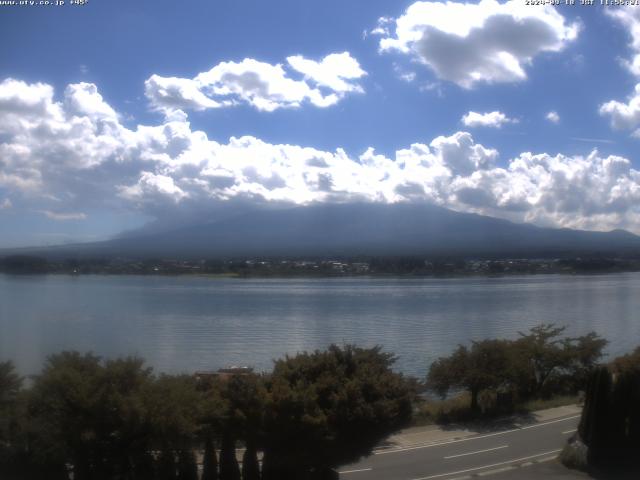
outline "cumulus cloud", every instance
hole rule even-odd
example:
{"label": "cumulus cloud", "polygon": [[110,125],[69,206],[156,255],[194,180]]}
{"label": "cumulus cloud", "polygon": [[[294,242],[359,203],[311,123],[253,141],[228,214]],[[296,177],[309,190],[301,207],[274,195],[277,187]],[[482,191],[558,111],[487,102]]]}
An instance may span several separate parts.
{"label": "cumulus cloud", "polygon": [[381,53],[393,51],[408,55],[427,66],[441,79],[453,82],[464,88],[471,88],[480,83],[522,82],[527,77],[525,69],[536,56],[544,52],[558,52],[578,36],[579,28],[577,23],[568,24],[554,6],[543,6],[532,8],[520,0],[499,3],[495,0],[483,0],[476,4],[467,3],[418,1],[410,5],[404,14],[395,20],[395,31],[392,35],[388,19],[381,19],[372,33],[382,35],[379,45]]}
{"label": "cumulus cloud", "polygon": [[[615,100],[611,100],[600,105],[599,112],[602,116],[608,117],[612,128],[618,130],[635,130],[631,135],[635,137],[640,137],[640,130],[636,130],[640,123],[640,83],[638,83],[635,88],[634,92],[630,95],[626,103]],[[614,9],[606,9],[605,13],[625,28],[631,38],[631,47],[633,54],[631,58],[622,60],[623,65],[634,75],[640,77],[640,9],[636,8],[618,8]]]}
{"label": "cumulus cloud", "polygon": [[160,175],[145,171],[141,173],[141,176],[135,184],[130,186],[118,186],[121,197],[138,200],[144,199],[148,202],[149,200],[153,201],[157,196],[170,198],[177,203],[189,195],[176,185],[173,178],[165,175]]}
{"label": "cumulus cloud", "polygon": [[627,228],[640,233],[640,174],[625,157],[600,155],[596,150],[585,156],[525,152],[500,162],[498,151],[477,143],[469,132],[460,132],[411,145],[387,157],[371,147],[355,157],[340,149],[329,151],[296,145],[269,143],[249,135],[220,143],[209,139],[206,133],[192,129],[185,114],[176,115],[156,125],[141,125],[133,129],[123,126],[117,113],[103,99],[94,84],[71,84],[58,100],[50,86],[5,79],[0,85],[0,188],[18,209],[30,208],[56,220],[82,220],[91,206],[122,211],[137,211],[158,219],[175,218],[176,213],[210,218],[211,212],[274,205],[303,205],[318,202],[426,202],[458,210],[547,225],[591,229]]}
{"label": "cumulus cloud", "polygon": [[558,124],[560,120],[560,118],[559,114],[555,111],[551,111],[546,114],[545,119],[554,124]]}
{"label": "cumulus cloud", "polygon": [[155,74],[145,81],[145,94],[155,109],[166,112],[178,110],[201,110],[224,107],[240,104],[247,104],[261,111],[270,112],[280,108],[296,108],[307,102],[318,107],[327,107],[335,104],[348,94],[355,92],[362,93],[363,89],[357,81],[367,74],[348,52],[329,54],[318,62],[299,55],[287,57],[287,66],[280,64],[274,65],[246,57],[242,62],[221,62],[210,70],[199,74],[195,78],[163,77]]}
{"label": "cumulus cloud", "polygon": [[501,128],[504,124],[513,123],[517,123],[517,120],[509,118],[504,113],[497,111],[486,113],[479,113],[472,111],[470,111],[462,117],[461,121],[465,126],[473,128],[478,127]]}
{"label": "cumulus cloud", "polygon": [[605,103],[600,106],[599,111],[601,115],[609,117],[611,127],[618,130],[630,130],[636,128],[640,123],[640,83],[636,85],[634,92],[629,98],[627,103],[612,100]]}
{"label": "cumulus cloud", "polygon": [[630,35],[632,41],[631,46],[633,53],[632,57],[621,62],[633,75],[640,76],[640,9],[631,7],[632,8],[623,8],[605,9],[605,13],[624,27]]}
{"label": "cumulus cloud", "polygon": [[330,54],[324,58],[319,62],[307,59],[300,55],[287,57],[287,61],[291,68],[305,75],[306,79],[310,80],[319,86],[327,88],[337,93],[358,92],[362,92],[362,87],[353,81],[365,76],[366,72],[362,69],[357,61],[347,52],[336,54]]}

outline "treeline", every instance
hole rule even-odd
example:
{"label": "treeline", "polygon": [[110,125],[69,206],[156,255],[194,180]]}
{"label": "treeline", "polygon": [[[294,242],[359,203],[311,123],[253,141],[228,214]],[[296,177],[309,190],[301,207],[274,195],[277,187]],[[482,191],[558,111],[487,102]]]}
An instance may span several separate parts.
{"label": "treeline", "polygon": [[138,358],[102,359],[91,354],[64,352],[48,358],[41,373],[26,383],[9,362],[0,363],[0,478],[7,479],[96,480],[197,480],[293,480],[338,478],[334,468],[365,456],[388,435],[410,423],[415,408],[422,403],[417,393],[427,387],[443,396],[463,390],[470,394],[469,415],[509,412],[528,399],[545,398],[587,390],[587,403],[580,431],[601,458],[607,457],[611,445],[628,445],[636,453],[640,440],[640,420],[636,412],[640,393],[640,350],[616,360],[603,371],[600,364],[607,341],[592,333],[578,337],[565,337],[565,328],[543,323],[513,340],[485,340],[463,345],[431,365],[425,383],[392,371],[395,357],[378,347],[367,349],[349,345],[277,359],[271,372],[259,375],[243,371],[224,375],[157,375]]}
{"label": "treeline", "polygon": [[379,348],[364,349],[348,345],[279,359],[269,375],[243,374],[225,376],[157,375],[138,358],[103,360],[91,354],[65,352],[49,357],[41,373],[26,387],[10,362],[0,363],[0,479],[48,479],[101,480],[114,479],[195,480],[199,477],[197,464],[202,463],[202,480],[273,480],[338,478],[333,468],[366,455],[384,438],[410,421],[415,386],[411,380],[390,370],[395,358]]}
{"label": "treeline", "polygon": [[427,378],[427,386],[444,397],[452,390],[467,390],[471,396],[470,415],[476,415],[481,410],[490,410],[502,412],[512,411],[519,403],[535,398],[547,398],[559,395],[571,395],[585,389],[588,376],[602,358],[607,341],[593,332],[583,336],[573,338],[563,336],[565,329],[548,323],[533,327],[528,333],[520,333],[516,340],[495,339],[472,342],[470,346],[461,345],[449,356],[440,358],[431,365]]}
{"label": "treeline", "polygon": [[342,276],[373,275],[404,276],[456,276],[479,275],[515,275],[561,273],[610,273],[640,270],[640,258],[612,258],[600,256],[573,258],[549,259],[468,259],[461,257],[387,256],[362,256],[327,258],[288,258],[280,257],[182,260],[172,259],[152,259],[84,258],[52,259],[29,255],[11,255],[0,259],[0,272],[15,274],[95,274],[178,275],[193,274],[238,276],[243,277]]}

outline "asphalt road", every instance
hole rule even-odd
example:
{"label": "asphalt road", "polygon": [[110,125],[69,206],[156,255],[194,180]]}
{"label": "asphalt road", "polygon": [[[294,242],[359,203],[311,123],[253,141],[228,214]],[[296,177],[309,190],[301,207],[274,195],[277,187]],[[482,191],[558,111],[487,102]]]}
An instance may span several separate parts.
{"label": "asphalt road", "polygon": [[579,421],[579,416],[572,416],[529,425],[518,428],[479,435],[440,443],[388,450],[381,450],[357,463],[342,467],[338,470],[342,480],[449,480],[507,471],[514,466],[524,466],[547,461],[555,457],[563,447],[567,439],[575,430]]}

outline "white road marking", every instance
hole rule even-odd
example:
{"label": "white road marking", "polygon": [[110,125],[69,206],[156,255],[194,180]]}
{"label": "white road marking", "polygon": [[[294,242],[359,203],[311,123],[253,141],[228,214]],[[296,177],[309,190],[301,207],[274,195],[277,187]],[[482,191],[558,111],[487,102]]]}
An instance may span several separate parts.
{"label": "white road marking", "polygon": [[366,469],[361,469],[342,471],[337,472],[340,474],[346,474],[362,472],[370,471],[373,469],[371,468],[364,468]]}
{"label": "white road marking", "polygon": [[417,478],[411,480],[428,480],[438,478],[465,473],[473,471],[481,470],[490,468],[514,463],[529,459],[543,456],[557,453],[561,451],[560,449],[556,450],[550,451],[534,455],[506,461],[484,466],[476,467],[458,471],[440,474]]}
{"label": "white road marking", "polygon": [[573,429],[571,430],[563,431],[562,433],[563,435],[573,433],[577,431],[577,429]]}
{"label": "white road marking", "polygon": [[508,445],[502,445],[504,446],[500,446],[483,450],[472,452],[454,455],[444,457],[444,459],[450,459],[455,458],[472,455],[493,451],[501,449],[508,448]]}
{"label": "white road marking", "polygon": [[382,455],[389,454],[434,447],[456,443],[487,438],[495,436],[507,434],[529,429],[542,427],[548,425],[581,417],[581,415],[577,415],[573,416],[567,417],[564,418],[522,427],[489,434],[475,436],[471,436],[467,438],[457,439],[441,442],[409,447],[400,448],[391,450],[385,450],[374,452],[374,455]]}

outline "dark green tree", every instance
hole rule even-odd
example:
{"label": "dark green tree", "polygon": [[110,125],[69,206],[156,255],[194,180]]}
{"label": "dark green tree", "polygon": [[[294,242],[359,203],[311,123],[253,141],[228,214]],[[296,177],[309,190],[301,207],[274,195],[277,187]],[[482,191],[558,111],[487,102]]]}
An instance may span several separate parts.
{"label": "dark green tree", "polygon": [[519,332],[520,337],[516,343],[521,357],[529,367],[528,385],[522,385],[520,390],[537,396],[553,373],[569,366],[570,361],[561,336],[567,327],[558,327],[553,324],[542,324],[532,328],[527,334]]}
{"label": "dark green tree", "polygon": [[177,468],[178,472],[177,476],[177,480],[198,480],[198,472],[196,458],[194,452],[191,450],[180,450],[178,454],[178,463]]}
{"label": "dark green tree", "polygon": [[219,476],[220,480],[240,480],[241,476],[240,470],[236,455],[235,440],[232,435],[233,431],[228,431],[223,434],[220,455],[220,472]]}
{"label": "dark green tree", "polygon": [[81,355],[75,352],[64,352],[49,358],[41,375],[36,378],[30,396],[30,412],[34,450],[48,462],[56,461],[73,465],[74,478],[119,478],[137,471],[142,475],[149,469],[149,453],[153,443],[154,431],[149,421],[145,401],[154,381],[151,370],[145,367],[142,359],[126,358],[104,362],[90,354]]}
{"label": "dark green tree", "polygon": [[92,476],[94,471],[101,469],[102,459],[100,454],[99,427],[102,402],[102,381],[103,369],[99,358],[90,354],[82,355],[76,352],[65,352],[49,357],[40,376],[36,378],[30,396],[30,412],[34,429],[34,439],[35,449],[42,458],[40,463],[69,463],[73,465],[74,479],[83,480]]}
{"label": "dark green tree", "polygon": [[255,443],[252,441],[247,442],[245,451],[243,455],[242,468],[242,480],[260,480],[260,471],[259,464],[257,456],[257,449]]}
{"label": "dark green tree", "polygon": [[214,443],[210,435],[207,435],[205,441],[204,447],[203,462],[203,469],[202,476],[201,480],[218,480],[218,464],[215,450]]}
{"label": "dark green tree", "polygon": [[510,383],[512,376],[511,363],[513,351],[512,343],[504,340],[484,340],[471,343],[471,349],[461,345],[448,357],[441,357],[431,365],[427,378],[427,385],[441,396],[445,397],[452,388],[465,389],[471,394],[471,410],[476,413],[479,409],[478,398],[481,391],[487,389],[494,389]]}
{"label": "dark green tree", "polygon": [[401,375],[391,371],[395,358],[378,347],[365,349],[349,345],[342,347],[332,345],[328,350],[303,353],[276,361],[269,385],[269,398],[266,410],[263,469],[263,479],[301,479],[318,477],[336,466],[353,461],[369,453],[387,435],[407,424],[411,417],[412,385]]}
{"label": "dark green tree", "polygon": [[568,360],[565,375],[566,380],[565,384],[570,385],[573,391],[584,390],[587,384],[589,375],[598,364],[604,354],[604,350],[609,341],[602,338],[594,332],[591,332],[586,335],[574,338],[568,338],[563,341],[563,347],[568,357]]}
{"label": "dark green tree", "polygon": [[[246,447],[243,457],[243,479],[260,478],[257,455],[257,446],[263,435],[263,421],[267,392],[262,377],[252,374],[232,375],[221,387],[221,397],[223,401],[223,431],[227,438],[243,440]],[[228,471],[235,472],[235,466],[230,462]],[[223,469],[221,460],[221,479]],[[231,455],[228,460],[232,462]]]}
{"label": "dark green tree", "polygon": [[24,427],[22,409],[24,403],[21,394],[23,380],[16,372],[12,362],[0,362],[0,477],[12,475],[19,470],[19,458],[25,454],[23,446]]}
{"label": "dark green tree", "polygon": [[[580,337],[572,338],[561,337],[567,327],[558,327],[553,324],[542,324],[530,329],[527,334],[520,332],[520,337],[515,343],[517,353],[514,365],[518,366],[518,387],[522,396],[539,396],[544,394],[559,393],[563,389],[569,389],[575,391],[585,388],[588,374],[595,367],[602,356],[607,341],[599,337],[595,332]],[[546,389],[547,385],[551,385],[550,389]]]}
{"label": "dark green tree", "polygon": [[16,426],[12,424],[17,415],[18,399],[22,386],[22,378],[16,373],[15,368],[12,362],[9,361],[5,362],[0,362],[0,449],[12,443],[14,432]]}
{"label": "dark green tree", "polygon": [[144,409],[146,416],[146,421],[151,428],[154,448],[160,450],[169,450],[176,451],[192,449],[198,444],[198,434],[201,427],[200,422],[201,417],[202,399],[196,388],[195,380],[190,375],[160,375],[147,389],[144,396]]}
{"label": "dark green tree", "polygon": [[177,466],[174,451],[169,449],[163,449],[160,454],[157,460],[157,474],[158,480],[177,480]]}

